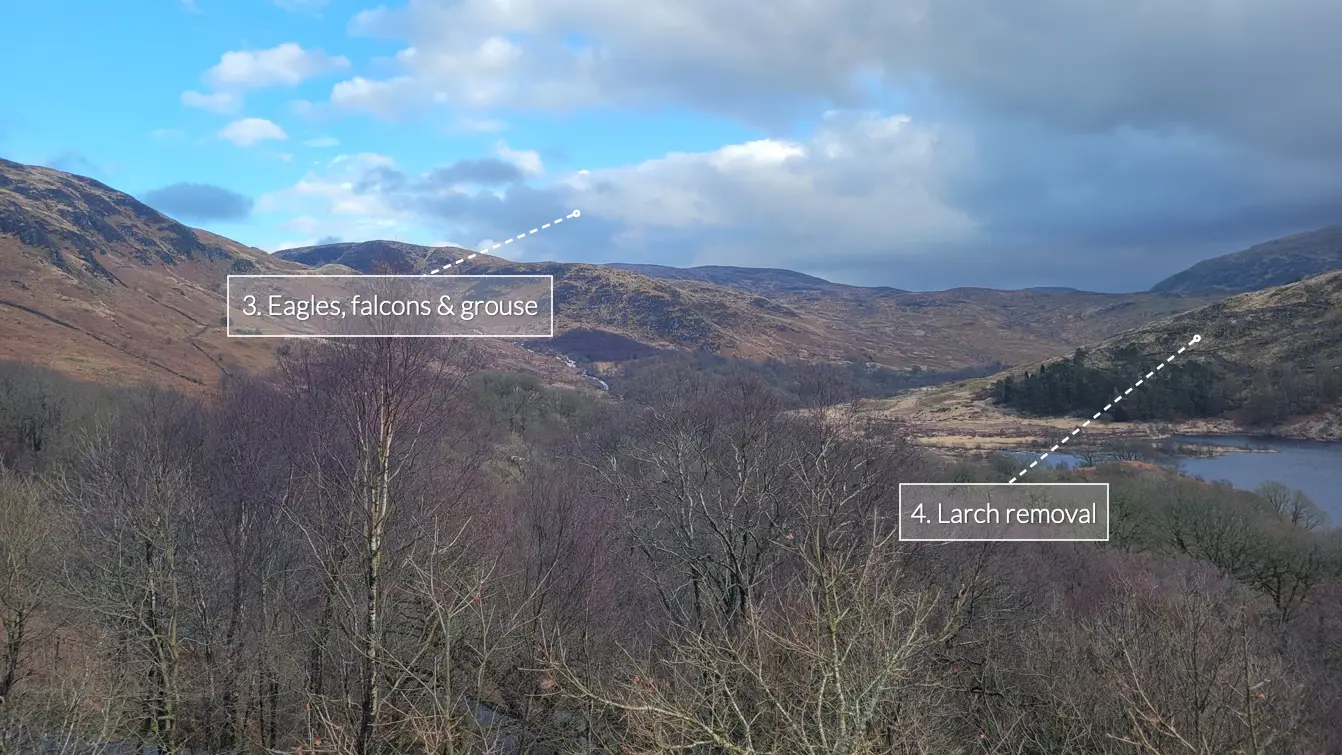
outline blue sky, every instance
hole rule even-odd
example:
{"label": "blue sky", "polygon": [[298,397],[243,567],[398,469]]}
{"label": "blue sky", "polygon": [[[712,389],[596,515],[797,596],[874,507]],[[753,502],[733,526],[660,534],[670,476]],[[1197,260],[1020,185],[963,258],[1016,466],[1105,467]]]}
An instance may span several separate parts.
{"label": "blue sky", "polygon": [[1324,30],[1342,26],[1342,9],[1324,0],[1284,0],[1274,5],[1191,0],[1152,4],[1026,0],[1006,6],[979,0],[783,0],[768,5],[734,0],[571,0],[399,0],[384,6],[338,0],[160,0],[132,3],[56,0],[9,4],[0,101],[0,156],[93,176],[184,221],[271,251],[321,240],[387,238],[478,247],[579,208],[583,223],[510,247],[517,258],[789,267],[847,282],[907,287],[1068,285],[1096,290],[1136,290],[1203,258],[1286,233],[1338,222],[1342,201],[1341,97],[1326,73],[1342,69]]}

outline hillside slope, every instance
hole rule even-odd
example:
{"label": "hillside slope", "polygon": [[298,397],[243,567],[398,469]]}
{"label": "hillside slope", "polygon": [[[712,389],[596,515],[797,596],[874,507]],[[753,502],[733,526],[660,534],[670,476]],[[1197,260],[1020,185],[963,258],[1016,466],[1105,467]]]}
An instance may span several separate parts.
{"label": "hillside slope", "polygon": [[[1181,363],[1207,375],[1219,401],[1214,416],[1173,421],[1094,424],[1088,434],[1108,432],[1155,433],[1157,423],[1181,432],[1256,432],[1303,439],[1342,440],[1342,285],[1342,269],[1286,285],[1235,296],[1113,336],[1087,348],[1087,364],[1100,372],[1131,364],[1127,371],[1138,376],[1176,351],[1197,333],[1203,339],[1150,385],[1166,391],[1164,383]],[[1022,366],[994,376],[925,389],[873,406],[878,411],[898,415],[922,424],[931,436],[948,445],[974,443],[975,437],[990,445],[1037,438],[1077,424],[1074,418],[1029,416],[998,404],[993,385],[1008,375],[1018,378],[1065,361],[1058,359]],[[1303,414],[1290,410],[1312,394],[1317,398]],[[1082,415],[1101,408],[1087,406]]]}
{"label": "hillside slope", "polygon": [[1203,261],[1156,284],[1150,291],[1156,292],[1203,295],[1207,294],[1248,292],[1286,284],[1334,270],[1342,269],[1342,224],[1285,237],[1256,245],[1246,250]]}
{"label": "hillside slope", "polygon": [[[0,160],[0,359],[18,359],[54,368],[77,377],[118,381],[152,380],[194,391],[208,386],[228,371],[261,369],[273,363],[275,343],[227,338],[222,326],[224,281],[229,273],[352,271],[422,273],[468,255],[464,250],[381,241],[313,247],[273,255],[176,222],[140,202],[97,181],[59,171]],[[532,345],[534,351],[556,350],[596,362],[619,361],[661,350],[705,351],[743,358],[866,363],[896,369],[950,370],[1000,363],[1021,364],[1069,352],[1074,343],[1091,342],[1165,315],[1188,310],[1203,300],[1160,294],[1097,294],[1067,291],[1003,291],[967,289],[925,293],[845,286],[790,272],[710,267],[690,274],[736,284],[647,276],[609,266],[553,263],[516,263],[483,255],[452,269],[456,273],[530,273],[556,276],[557,339]],[[531,372],[553,382],[583,379],[561,361],[514,344],[486,340],[487,363]],[[767,297],[742,287],[770,287]]]}
{"label": "hillside slope", "polygon": [[224,280],[229,273],[270,272],[301,269],[264,252],[176,222],[142,203],[95,180],[50,169],[0,160],[0,357],[43,365],[77,377],[122,382],[153,381],[192,391],[214,382],[223,372],[258,367],[274,356],[270,346],[227,339],[222,325]]}
{"label": "hillside slope", "polygon": [[[484,255],[452,268],[455,274],[551,274],[556,278],[556,348],[575,355],[601,353],[607,361],[620,361],[658,349],[708,351],[741,358],[870,363],[901,370],[916,366],[931,370],[948,370],[995,363],[1018,364],[1069,352],[1075,343],[1093,341],[1169,314],[1186,311],[1208,300],[1159,294],[1104,294],[1067,291],[1002,291],[969,288],[925,293],[841,285],[786,271],[727,268],[693,268],[680,277],[660,268],[652,278],[621,266],[559,263],[519,263]],[[280,258],[307,264],[344,264],[363,271],[425,272],[469,255],[466,250],[378,241],[302,248],[277,253]],[[704,280],[725,275],[734,282],[726,286]],[[749,291],[749,286],[771,291],[767,296]]]}
{"label": "hillside slope", "polygon": [[817,295],[851,297],[867,297],[901,290],[889,287],[862,287],[836,283],[806,274],[784,269],[725,266],[700,266],[685,268],[651,264],[607,263],[609,267],[626,270],[653,278],[710,283],[765,296],[784,295]]}
{"label": "hillside slope", "polygon": [[[50,169],[0,160],[0,358],[45,366],[75,377],[113,383],[151,382],[192,393],[209,388],[228,372],[264,370],[275,363],[275,342],[227,337],[223,323],[225,282],[228,274],[351,272],[335,265],[315,270],[219,236],[182,225],[125,194],[91,179]],[[482,342],[482,366],[530,373],[552,383],[583,385],[582,375],[559,362],[508,342]]]}

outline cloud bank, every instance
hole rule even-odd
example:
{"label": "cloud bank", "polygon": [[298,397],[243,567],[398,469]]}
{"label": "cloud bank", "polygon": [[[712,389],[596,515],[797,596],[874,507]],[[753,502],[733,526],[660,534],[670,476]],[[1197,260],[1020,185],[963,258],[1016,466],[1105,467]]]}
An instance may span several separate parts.
{"label": "cloud bank", "polygon": [[580,207],[584,222],[527,248],[526,254],[575,259],[788,266],[841,279],[906,287],[1067,285],[1104,290],[1141,288],[1197,260],[1282,234],[1342,221],[1342,91],[1331,79],[1342,66],[1342,47],[1330,43],[1333,29],[1342,27],[1342,5],[1324,0],[1119,2],[940,0],[726,3],[716,0],[576,1],[559,6],[542,0],[414,0],[400,7],[363,11],[350,23],[353,32],[400,45],[386,72],[348,77],[332,86],[329,107],[386,119],[439,110],[458,122],[487,121],[502,111],[553,114],[589,108],[639,109],[672,106],[730,118],[757,128],[760,139],[578,174],[550,176],[506,146],[497,153],[526,179],[491,164],[486,188],[456,185],[486,164],[332,178],[320,170],[305,179],[308,190],[321,185],[333,204],[363,205],[384,221],[425,226],[437,237],[493,239]]}

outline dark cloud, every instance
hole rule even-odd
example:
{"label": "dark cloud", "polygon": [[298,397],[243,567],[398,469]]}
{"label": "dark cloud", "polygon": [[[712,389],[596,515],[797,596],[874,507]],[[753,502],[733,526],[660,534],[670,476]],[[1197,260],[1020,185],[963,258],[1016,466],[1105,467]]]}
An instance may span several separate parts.
{"label": "dark cloud", "polygon": [[429,175],[428,181],[444,185],[467,183],[486,185],[497,185],[520,182],[525,178],[520,169],[511,163],[493,158],[460,160],[446,167],[433,170]]}
{"label": "dark cloud", "polygon": [[[528,2],[500,6],[490,0],[421,0],[398,10],[381,9],[360,15],[353,26],[360,32],[400,39],[416,50],[393,79],[360,87],[371,97],[399,96],[406,105],[439,93],[446,106],[474,107],[483,95],[495,106],[564,109],[575,104],[607,103],[625,106],[681,104],[750,121],[774,120],[781,129],[821,107],[864,107],[892,89],[915,108],[956,104],[981,113],[1025,117],[1065,132],[1101,132],[1120,126],[1151,128],[1183,127],[1286,152],[1342,155],[1342,90],[1334,82],[1342,61],[1335,30],[1342,27],[1342,4],[1329,0],[1237,1],[1022,0],[1006,3],[977,0],[778,0],[768,3],[723,3],[719,0],[649,0],[621,5],[602,0],[575,0],[560,7]],[[478,53],[481,40],[522,28],[530,32],[506,64],[465,69],[439,63]],[[573,29],[584,30],[576,45]]]}
{"label": "dark cloud", "polygon": [[321,237],[316,241],[317,245],[323,245],[340,243],[342,240],[341,236],[329,235]]}
{"label": "dark cloud", "polygon": [[253,205],[251,198],[214,185],[188,182],[180,182],[148,192],[143,198],[146,203],[167,214],[184,220],[201,221],[232,221],[243,220],[249,216]]}
{"label": "dark cloud", "polygon": [[956,173],[947,186],[946,201],[973,216],[990,236],[1003,244],[1015,240],[1093,250],[1231,242],[1255,240],[1331,224],[1342,218],[1342,162],[1273,155],[1185,129],[1145,130],[1122,128],[1103,133],[1061,134],[1033,124],[988,122],[975,125],[977,159]]}
{"label": "dark cloud", "polygon": [[[733,153],[670,156],[631,168],[600,171],[582,191],[556,185],[547,199],[514,186],[500,198],[434,193],[404,182],[382,181],[376,187],[394,206],[436,220],[506,235],[548,209],[583,208],[582,230],[560,235],[567,258],[787,266],[847,280],[908,287],[1065,285],[1100,290],[1140,289],[1200,259],[1342,220],[1342,93],[1334,80],[1342,65],[1335,29],[1342,28],[1342,5],[1332,0],[1125,2],[1121,0],[1022,0],[1006,3],[971,0],[784,0],[763,4],[724,4],[716,0],[656,0],[619,6],[600,0],[576,0],[560,9],[529,2],[500,7],[487,0],[422,0],[400,10],[365,13],[356,25],[415,47],[394,87],[368,87],[384,108],[442,93],[447,106],[475,107],[478,92],[497,93],[488,106],[519,108],[684,106],[759,125],[772,135],[795,134],[798,121],[828,108],[906,112],[926,136],[892,137],[897,125],[861,114],[842,124],[826,124],[803,144],[806,154],[779,167]],[[435,64],[472,55],[482,39],[505,34],[524,22],[531,32],[502,65],[466,71]],[[583,45],[574,45],[571,29],[584,28]],[[677,17],[675,26],[656,22],[666,13]]]}

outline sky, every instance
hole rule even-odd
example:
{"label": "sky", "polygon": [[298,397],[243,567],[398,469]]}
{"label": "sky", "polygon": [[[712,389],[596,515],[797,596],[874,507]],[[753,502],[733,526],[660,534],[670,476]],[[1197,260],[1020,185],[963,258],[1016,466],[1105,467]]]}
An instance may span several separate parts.
{"label": "sky", "polygon": [[95,177],[184,222],[269,251],[318,243],[386,239],[478,249],[580,209],[581,218],[507,247],[509,259],[791,268],[845,283],[908,288],[1068,286],[1097,291],[1139,291],[1197,261],[1283,235],[1342,222],[1342,47],[1334,43],[1342,8],[1335,0],[1012,0],[412,0],[381,5],[344,0],[49,0],[6,4],[0,80],[0,156]]}

